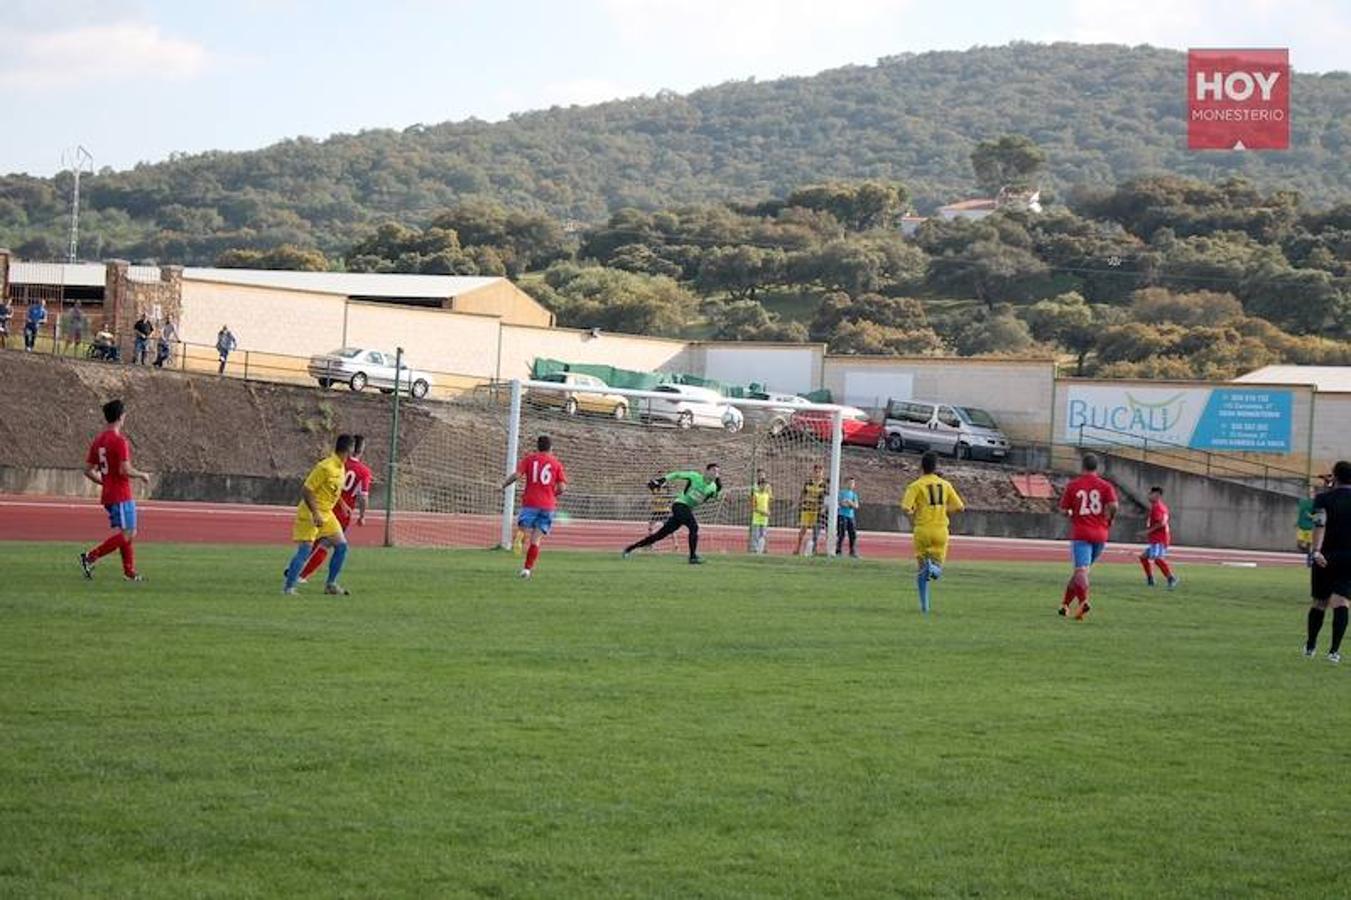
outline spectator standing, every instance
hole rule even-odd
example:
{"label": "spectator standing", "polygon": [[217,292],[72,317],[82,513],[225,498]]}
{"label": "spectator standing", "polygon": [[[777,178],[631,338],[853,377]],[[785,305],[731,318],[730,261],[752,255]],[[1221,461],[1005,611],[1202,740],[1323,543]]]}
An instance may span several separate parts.
{"label": "spectator standing", "polygon": [[64,341],[63,346],[63,353],[69,355],[73,346],[77,354],[82,343],[87,321],[77,301],[72,307],[65,317],[63,328]]}
{"label": "spectator standing", "polygon": [[767,536],[773,499],[772,488],[764,471],[758,471],[756,481],[750,492],[751,506],[750,552],[754,554],[762,554],[766,553]]}
{"label": "spectator standing", "polygon": [[179,340],[177,329],[172,318],[167,318],[161,328],[158,339],[154,367],[163,368],[165,363],[169,361],[172,354],[172,345]]}
{"label": "spectator standing", "polygon": [[35,346],[36,338],[42,326],[46,322],[47,314],[44,301],[40,299],[28,306],[25,319],[24,332],[24,344],[26,352],[31,352]]}
{"label": "spectator standing", "polygon": [[154,331],[154,326],[149,320],[145,313],[142,313],[133,326],[135,334],[133,360],[135,364],[142,365],[146,364],[150,339]]}
{"label": "spectator standing", "polygon": [[3,297],[0,297],[0,349],[6,349],[9,330],[9,323],[12,317],[12,312],[11,308]]}
{"label": "spectator standing", "polygon": [[856,479],[852,477],[847,480],[847,487],[839,492],[838,503],[836,556],[840,556],[846,536],[848,539],[851,558],[858,558],[857,545],[856,512],[859,506],[859,498]]}
{"label": "spectator standing", "polygon": [[227,364],[229,354],[237,347],[237,341],[227,325],[223,325],[217,335],[216,346],[219,356],[219,363],[218,374],[223,374]]}

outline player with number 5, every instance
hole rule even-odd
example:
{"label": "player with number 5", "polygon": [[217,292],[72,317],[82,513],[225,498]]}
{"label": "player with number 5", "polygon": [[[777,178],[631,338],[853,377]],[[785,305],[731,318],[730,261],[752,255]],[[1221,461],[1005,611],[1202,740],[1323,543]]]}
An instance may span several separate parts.
{"label": "player with number 5", "polygon": [[517,521],[518,527],[529,531],[528,546],[523,567],[518,573],[521,578],[530,578],[539,554],[542,540],[552,528],[558,498],[565,491],[566,477],[562,463],[551,454],[552,442],[550,436],[542,435],[537,439],[537,451],[522,458],[515,471],[502,484],[503,491],[521,478],[526,479],[520,513]]}
{"label": "player with number 5", "polygon": [[1067,585],[1058,614],[1066,617],[1072,600],[1079,602],[1079,609],[1074,618],[1082,620],[1091,609],[1089,601],[1089,572],[1104,550],[1112,524],[1118,510],[1118,497],[1112,484],[1097,474],[1099,464],[1097,456],[1089,452],[1082,457],[1082,474],[1070,482],[1060,500],[1060,511],[1070,520],[1070,539],[1073,573]]}

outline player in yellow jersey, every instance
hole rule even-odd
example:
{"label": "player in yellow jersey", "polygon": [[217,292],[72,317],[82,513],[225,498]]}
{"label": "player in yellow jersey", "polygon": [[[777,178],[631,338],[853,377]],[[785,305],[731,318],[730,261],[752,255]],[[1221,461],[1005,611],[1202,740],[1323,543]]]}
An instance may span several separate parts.
{"label": "player in yellow jersey", "polygon": [[921,612],[927,614],[930,605],[929,601],[930,581],[941,577],[949,542],[949,515],[964,510],[964,503],[952,484],[936,474],[937,454],[930,450],[921,457],[922,475],[908,486],[900,505],[912,522],[912,540],[917,561],[917,585]]}
{"label": "player in yellow jersey", "polygon": [[819,463],[813,465],[810,478],[804,483],[799,499],[799,528],[797,548],[797,555],[810,556],[816,554],[822,527],[822,513],[827,486],[823,466]]}
{"label": "player in yellow jersey", "polygon": [[337,579],[347,555],[347,544],[342,527],[333,511],[341,495],[346,461],[353,448],[354,440],[350,434],[338,435],[334,452],[315,465],[302,485],[302,498],[297,507],[292,536],[297,545],[296,553],[285,571],[284,595],[295,594],[300,572],[308,560],[315,541],[325,543],[332,549],[325,588],[325,594],[346,595],[350,592],[338,584]]}
{"label": "player in yellow jersey", "polygon": [[766,551],[768,529],[773,499],[773,493],[764,471],[759,471],[750,492],[751,510],[750,539],[750,553],[763,555]]}

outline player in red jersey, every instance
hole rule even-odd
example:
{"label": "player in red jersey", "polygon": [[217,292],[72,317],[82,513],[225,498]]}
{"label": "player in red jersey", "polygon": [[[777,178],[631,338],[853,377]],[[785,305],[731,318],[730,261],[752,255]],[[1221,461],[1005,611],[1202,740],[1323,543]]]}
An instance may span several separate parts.
{"label": "player in red jersey", "polygon": [[1179,584],[1179,579],[1173,575],[1171,568],[1165,557],[1171,542],[1170,527],[1170,512],[1163,500],[1163,489],[1155,485],[1149,492],[1150,506],[1148,514],[1147,526],[1142,533],[1146,537],[1147,545],[1140,555],[1139,560],[1145,573],[1148,586],[1153,587],[1155,583],[1151,564],[1157,565],[1160,572],[1165,576],[1168,589],[1172,590]]}
{"label": "player in red jersey", "polygon": [[1089,597],[1089,570],[1102,554],[1118,509],[1118,499],[1114,486],[1097,474],[1098,458],[1089,452],[1082,458],[1082,474],[1068,484],[1059,504],[1062,512],[1070,521],[1070,542],[1073,565],[1073,573],[1065,589],[1064,597],[1057,613],[1066,617],[1071,601],[1076,600],[1081,604],[1075,618],[1083,619],[1090,610]]}
{"label": "player in red jersey", "polygon": [[117,550],[121,557],[124,578],[133,581],[142,581],[141,575],[136,571],[133,544],[137,526],[137,514],[131,482],[136,478],[149,484],[150,474],[132,466],[130,445],[123,431],[125,420],[125,408],[122,400],[112,400],[102,406],[102,410],[107,426],[92,443],[86,457],[85,477],[101,487],[101,502],[108,514],[110,525],[116,531],[92,550],[79,554],[79,561],[85,577],[92,579],[95,561]]}
{"label": "player in red jersey", "polygon": [[565,491],[566,477],[562,463],[551,454],[552,441],[548,435],[541,435],[537,440],[537,452],[525,456],[520,462],[515,472],[501,484],[504,490],[521,478],[526,479],[520,512],[517,523],[518,527],[529,530],[529,541],[523,568],[518,573],[523,579],[531,577],[543,537],[548,534],[552,526],[558,498]]}
{"label": "player in red jersey", "polygon": [[[355,512],[357,526],[364,526],[373,476],[372,470],[358,458],[364,451],[364,435],[353,435],[353,449],[344,464],[344,477],[340,498],[333,511],[345,534],[349,530],[352,517]],[[315,543],[311,556],[302,570],[298,581],[303,584],[328,558],[328,546],[322,541]]]}

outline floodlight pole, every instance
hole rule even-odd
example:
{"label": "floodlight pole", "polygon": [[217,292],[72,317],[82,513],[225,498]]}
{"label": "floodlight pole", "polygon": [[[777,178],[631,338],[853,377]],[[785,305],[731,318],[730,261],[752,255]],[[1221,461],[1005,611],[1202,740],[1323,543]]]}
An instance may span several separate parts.
{"label": "floodlight pole", "polygon": [[78,240],[81,176],[85,171],[93,175],[93,156],[82,145],[63,153],[63,160],[73,177],[73,184],[68,251],[68,263],[78,262]]}
{"label": "floodlight pole", "polygon": [[[520,428],[523,388],[519,379],[513,379],[510,383],[511,390],[506,457],[504,468],[504,477],[515,471],[519,450]],[[512,545],[513,518],[515,495],[515,485],[510,485],[502,490],[502,511],[500,537],[500,549],[510,549]]]}

